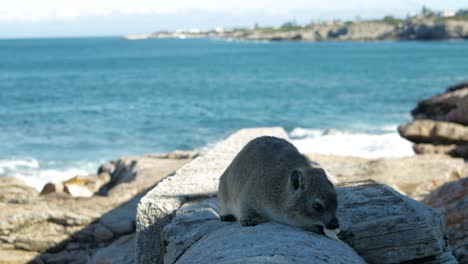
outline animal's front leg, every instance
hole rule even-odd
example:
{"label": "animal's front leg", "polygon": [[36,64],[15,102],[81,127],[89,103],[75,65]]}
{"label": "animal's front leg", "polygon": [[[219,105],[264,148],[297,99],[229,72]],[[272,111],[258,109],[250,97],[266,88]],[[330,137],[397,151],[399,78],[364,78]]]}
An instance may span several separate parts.
{"label": "animal's front leg", "polygon": [[263,220],[261,216],[253,209],[248,206],[243,206],[241,209],[241,215],[239,221],[239,222],[243,227],[248,226],[254,226],[262,222],[263,222]]}

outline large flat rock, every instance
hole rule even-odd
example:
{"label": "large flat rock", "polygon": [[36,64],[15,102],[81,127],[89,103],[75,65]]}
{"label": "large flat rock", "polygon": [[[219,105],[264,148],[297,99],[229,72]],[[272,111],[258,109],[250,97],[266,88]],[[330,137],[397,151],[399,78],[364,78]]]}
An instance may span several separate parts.
{"label": "large flat rock", "polygon": [[293,263],[366,263],[363,259],[347,245],[314,233],[305,231],[295,227],[272,222],[261,224],[254,227],[241,227],[238,223],[220,222],[215,211],[215,199],[209,199],[198,202],[184,204],[170,224],[165,227],[162,234],[164,249],[164,263]]}
{"label": "large flat rock", "polygon": [[366,263],[399,263],[407,261],[417,261],[439,263],[456,263],[444,238],[443,218],[441,213],[402,195],[387,186],[368,181],[343,184],[337,190],[339,199],[338,218],[340,219],[342,231],[340,235],[344,242],[336,241],[324,236],[286,225],[271,222],[251,227],[242,227],[237,223],[222,222],[217,218],[215,198],[205,199],[185,203],[176,213],[172,221],[163,229],[162,236],[164,263]]}
{"label": "large flat rock", "polygon": [[29,186],[23,181],[19,179],[0,175],[0,204],[4,203],[17,204],[25,204],[30,202],[38,196],[38,192],[33,187]]}
{"label": "large flat rock", "polygon": [[137,263],[162,263],[163,255],[160,238],[163,227],[169,223],[172,219],[174,212],[181,207],[183,203],[192,197],[212,195],[216,194],[219,178],[224,170],[230,163],[237,153],[251,140],[257,137],[266,135],[275,136],[281,138],[287,138],[286,132],[281,128],[257,128],[253,129],[243,129],[232,135],[222,142],[218,143],[213,149],[204,155],[194,160],[177,171],[174,175],[163,180],[152,190],[145,195],[140,201],[137,211],[137,240],[136,259]]}
{"label": "large flat rock", "polygon": [[425,120],[415,120],[410,123],[404,125],[398,126],[398,131],[401,136],[413,142],[418,143],[447,144],[468,144],[468,127],[466,126],[455,123],[442,121],[436,121],[427,119]]}

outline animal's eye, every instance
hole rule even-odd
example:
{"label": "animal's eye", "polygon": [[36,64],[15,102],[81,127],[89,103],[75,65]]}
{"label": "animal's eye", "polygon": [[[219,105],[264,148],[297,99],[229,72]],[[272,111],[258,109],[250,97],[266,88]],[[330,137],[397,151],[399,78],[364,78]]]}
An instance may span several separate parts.
{"label": "animal's eye", "polygon": [[322,212],[324,208],[323,207],[322,205],[318,203],[315,203],[312,205],[314,209],[318,212]]}

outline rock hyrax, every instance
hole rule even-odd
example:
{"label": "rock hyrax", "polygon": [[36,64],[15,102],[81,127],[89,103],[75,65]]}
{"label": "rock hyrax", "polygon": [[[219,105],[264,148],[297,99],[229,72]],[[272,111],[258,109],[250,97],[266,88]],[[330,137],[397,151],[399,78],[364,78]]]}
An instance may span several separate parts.
{"label": "rock hyrax", "polygon": [[326,229],[336,229],[340,226],[336,217],[337,201],[337,195],[332,184],[328,179],[326,172],[301,154],[292,144],[285,140],[273,137],[264,136],[254,139],[243,148],[223,174],[220,179],[217,202],[221,221],[238,221],[243,226],[252,226],[269,220],[287,224],[313,231],[317,231],[322,227]]}

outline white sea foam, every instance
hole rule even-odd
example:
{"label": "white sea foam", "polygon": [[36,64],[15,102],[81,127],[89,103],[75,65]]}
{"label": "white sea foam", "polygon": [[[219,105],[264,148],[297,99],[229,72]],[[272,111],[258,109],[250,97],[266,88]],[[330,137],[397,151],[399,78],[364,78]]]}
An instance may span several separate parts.
{"label": "white sea foam", "polygon": [[66,167],[64,163],[62,166],[58,166],[52,162],[39,162],[38,160],[31,158],[23,158],[17,159],[0,160],[0,176],[2,175],[14,177],[24,180],[25,183],[39,190],[48,182],[61,182],[78,175],[86,175],[96,170],[98,163],[93,163],[81,161],[72,162]]}
{"label": "white sea foam", "polygon": [[19,167],[33,168],[37,168],[39,167],[39,163],[35,159],[29,158],[25,158],[27,159],[21,159],[17,160],[11,159],[13,160],[0,160],[0,174],[6,173],[4,172],[6,171],[15,169]]}
{"label": "white sea foam", "polygon": [[[379,133],[360,133],[330,129],[323,130],[319,129],[296,128],[289,133],[292,142],[302,153],[314,153],[364,157],[369,158],[392,157],[400,157],[413,155],[411,143],[402,138],[397,134],[395,126],[386,126],[378,129]],[[48,182],[61,182],[77,175],[86,175],[97,170],[96,169],[103,161],[92,162],[82,161],[67,162],[39,161],[33,158],[11,158],[13,159],[0,160],[0,176],[5,175],[19,178],[25,181],[29,185],[34,187],[39,191]],[[214,143],[198,149],[203,152],[206,151],[215,145]]]}
{"label": "white sea foam", "polygon": [[369,133],[361,133],[342,131],[331,129],[322,130],[314,129],[296,128],[289,133],[292,143],[303,153],[310,153],[329,154],[347,156],[355,156],[369,158],[396,157],[401,157],[414,155],[412,148],[412,144],[408,141],[400,137],[396,131],[395,126],[386,126],[381,129],[382,133],[371,134]]}

